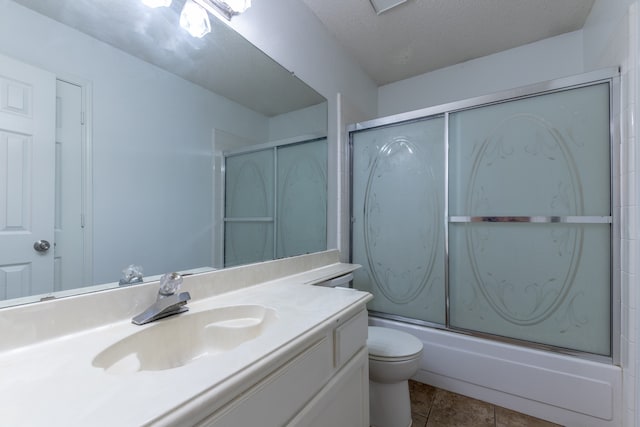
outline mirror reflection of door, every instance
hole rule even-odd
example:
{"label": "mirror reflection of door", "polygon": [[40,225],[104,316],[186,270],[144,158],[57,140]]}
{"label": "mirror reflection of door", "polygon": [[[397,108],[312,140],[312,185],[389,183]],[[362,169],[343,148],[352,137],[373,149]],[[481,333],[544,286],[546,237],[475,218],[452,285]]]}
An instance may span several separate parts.
{"label": "mirror reflection of door", "polygon": [[83,111],[82,90],[80,86],[58,79],[56,87],[56,139],[55,214],[54,291],[78,288],[91,282],[90,277],[84,277],[87,270],[84,261],[85,252],[84,239],[86,217],[84,210],[84,193],[85,185],[83,178],[84,155],[83,146]]}
{"label": "mirror reflection of door", "polygon": [[54,220],[54,190],[55,82],[54,75],[0,55],[0,169],[0,272],[0,291],[4,299],[51,291],[51,278],[53,274],[53,250],[36,251],[34,244],[38,241],[54,242],[53,228]]}
{"label": "mirror reflection of door", "polygon": [[[67,189],[67,183],[75,181],[78,188],[82,188],[81,174],[77,174],[77,168],[82,168],[82,162],[76,162],[76,158],[82,155],[81,88],[57,80],[54,74],[0,55],[0,300],[47,293],[80,285],[82,278],[82,253],[73,255],[65,247],[70,239],[82,238],[82,229],[67,233],[71,228],[66,217],[73,218],[76,208],[69,201],[74,195],[73,185]],[[80,277],[74,277],[74,271],[79,271]],[[82,206],[82,192],[78,206]]]}

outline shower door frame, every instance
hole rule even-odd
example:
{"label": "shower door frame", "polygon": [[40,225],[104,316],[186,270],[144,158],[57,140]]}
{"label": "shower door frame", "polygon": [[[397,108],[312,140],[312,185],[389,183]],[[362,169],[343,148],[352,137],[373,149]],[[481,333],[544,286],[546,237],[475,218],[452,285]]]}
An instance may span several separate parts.
{"label": "shower door frame", "polygon": [[[347,126],[350,190],[353,195],[353,134],[361,131],[425,120],[439,116],[444,117],[444,216],[445,308],[445,325],[382,312],[370,311],[371,316],[399,321],[506,343],[578,357],[583,359],[620,365],[621,337],[621,233],[619,207],[620,203],[620,99],[620,70],[616,68],[609,68],[573,76],[561,78],[482,96],[467,99],[353,124]],[[610,248],[610,356],[606,356],[584,352],[513,338],[453,327],[450,325],[449,264],[449,224],[461,219],[449,217],[449,118],[450,114],[475,108],[499,104],[603,83],[609,83],[609,108],[610,204],[611,223]],[[353,234],[354,214],[353,198],[349,198],[350,234],[349,257],[353,261]],[[563,222],[555,217],[541,218],[536,217],[531,221]],[[589,218],[596,222],[602,222],[597,218]]]}

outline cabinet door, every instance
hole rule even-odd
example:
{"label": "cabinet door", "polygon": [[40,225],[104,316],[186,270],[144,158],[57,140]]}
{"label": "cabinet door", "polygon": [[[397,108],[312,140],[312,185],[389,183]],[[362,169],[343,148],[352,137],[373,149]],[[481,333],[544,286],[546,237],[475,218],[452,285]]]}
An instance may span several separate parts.
{"label": "cabinet door", "polygon": [[332,379],[316,396],[287,426],[292,427],[324,427],[329,426],[352,427],[369,427],[369,405],[368,354],[367,348],[363,347]]}
{"label": "cabinet door", "polygon": [[268,427],[282,427],[314,396],[331,375],[333,367],[333,346],[331,340],[326,336],[315,344],[285,364],[279,369],[200,423],[198,427],[249,427],[253,426]]}

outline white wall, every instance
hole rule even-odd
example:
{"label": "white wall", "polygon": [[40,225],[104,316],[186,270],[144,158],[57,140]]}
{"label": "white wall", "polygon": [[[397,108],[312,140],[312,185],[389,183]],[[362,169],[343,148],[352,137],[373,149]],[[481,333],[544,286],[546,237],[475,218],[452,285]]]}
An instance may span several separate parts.
{"label": "white wall", "polygon": [[629,8],[638,0],[596,0],[593,7],[583,28],[584,50],[584,63],[587,70],[605,67],[622,65],[626,62],[628,55],[629,26],[628,22],[629,14]]}
{"label": "white wall", "polygon": [[584,36],[584,54],[585,66],[587,70],[610,66],[621,66],[621,90],[620,165],[618,173],[621,182],[620,203],[615,207],[621,218],[620,273],[620,302],[622,322],[621,327],[621,363],[623,367],[623,400],[622,404],[623,426],[640,426],[638,408],[640,408],[638,392],[640,385],[638,376],[639,335],[637,309],[640,305],[637,289],[640,275],[640,235],[638,203],[640,199],[638,193],[639,185],[638,172],[640,163],[637,136],[638,74],[640,70],[638,66],[638,2],[634,0],[596,0],[583,30]]}
{"label": "white wall", "polygon": [[268,123],[269,131],[268,130],[269,137],[268,141],[278,141],[306,135],[327,136],[327,110],[328,106],[326,102],[320,104],[276,116],[270,118]]}
{"label": "white wall", "polygon": [[93,95],[92,108],[94,263],[94,283],[118,280],[122,269],[131,263],[142,264],[147,275],[211,264],[212,172],[212,129],[216,128],[257,140],[265,140],[268,135],[268,118],[78,32],[32,12],[10,1],[0,0],[0,52],[50,71],[60,76],[76,76],[90,83]]}
{"label": "white wall", "polygon": [[566,76],[581,73],[583,69],[582,46],[582,31],[576,31],[462,63],[380,87],[378,97],[378,116],[382,117],[491,93]]}

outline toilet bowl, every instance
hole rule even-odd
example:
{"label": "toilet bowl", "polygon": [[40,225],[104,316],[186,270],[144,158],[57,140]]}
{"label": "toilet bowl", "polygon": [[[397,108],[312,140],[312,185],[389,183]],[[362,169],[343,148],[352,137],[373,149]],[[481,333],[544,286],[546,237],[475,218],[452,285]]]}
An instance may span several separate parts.
{"label": "toilet bowl", "polygon": [[410,427],[412,423],[408,379],[416,373],[418,369],[423,350],[423,345],[421,341],[408,333],[388,328],[370,326],[367,343],[369,352],[369,384],[370,406],[370,427]]}

